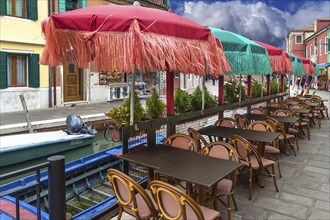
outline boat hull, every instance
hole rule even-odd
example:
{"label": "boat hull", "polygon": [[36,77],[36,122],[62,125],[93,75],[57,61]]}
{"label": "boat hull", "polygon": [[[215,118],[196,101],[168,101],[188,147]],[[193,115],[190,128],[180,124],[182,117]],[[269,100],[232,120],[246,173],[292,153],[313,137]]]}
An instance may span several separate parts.
{"label": "boat hull", "polygon": [[[60,153],[66,151],[89,145],[91,145],[93,141],[94,135],[87,134],[75,135],[67,135],[60,132],[64,131],[55,131],[53,132],[45,132],[37,133],[34,137],[34,134],[27,134],[8,136],[1,137],[0,141],[1,145],[0,156],[0,167],[16,164],[27,161]],[[47,140],[46,136],[52,137]],[[45,138],[45,141],[40,139]],[[10,140],[14,138],[17,140]],[[17,142],[23,142],[21,144]]]}

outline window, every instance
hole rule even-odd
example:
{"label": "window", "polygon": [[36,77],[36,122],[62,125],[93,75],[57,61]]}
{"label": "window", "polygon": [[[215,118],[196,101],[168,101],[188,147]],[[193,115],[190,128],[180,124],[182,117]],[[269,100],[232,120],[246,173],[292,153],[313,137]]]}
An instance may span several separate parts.
{"label": "window", "polygon": [[0,9],[0,15],[5,15],[17,17],[30,19],[33,20],[37,20],[38,18],[37,4],[37,0],[1,0]]}
{"label": "window", "polygon": [[0,52],[0,89],[4,89],[10,87],[21,87],[26,86],[36,88],[40,87],[40,79],[39,63],[38,65],[39,59],[39,54],[17,54],[4,52]]}
{"label": "window", "polygon": [[324,53],[327,54],[328,54],[328,51],[330,51],[330,38],[325,37],[327,38],[325,38],[324,47]]}
{"label": "window", "polygon": [[59,0],[59,12],[64,12],[74,10],[80,8],[88,7],[87,6],[87,1],[85,0]]}
{"label": "window", "polygon": [[302,44],[302,36],[300,35],[296,35],[296,44]]}
{"label": "window", "polygon": [[310,45],[310,58],[313,54],[312,53],[312,45]]}
{"label": "window", "polygon": [[7,82],[9,87],[13,87],[26,86],[26,82],[27,62],[27,56],[25,55],[8,55],[7,58]]}
{"label": "window", "polygon": [[306,48],[306,58],[308,58],[309,57],[308,48],[307,46]]}
{"label": "window", "polygon": [[322,55],[322,40],[321,38],[320,42],[319,46],[320,44],[320,49],[319,52],[320,50],[320,55]]}

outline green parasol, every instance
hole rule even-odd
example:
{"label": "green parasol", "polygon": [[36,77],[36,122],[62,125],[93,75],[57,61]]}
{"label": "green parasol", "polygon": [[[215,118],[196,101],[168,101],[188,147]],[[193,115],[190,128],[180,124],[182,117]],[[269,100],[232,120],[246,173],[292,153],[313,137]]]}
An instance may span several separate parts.
{"label": "green parasol", "polygon": [[313,76],[319,76],[320,74],[320,72],[318,64],[313,62],[313,65],[315,70],[315,74],[310,74]]}
{"label": "green parasol", "polygon": [[242,36],[235,33],[223,30],[218,28],[208,27],[212,32],[215,36],[215,37],[221,41],[225,54],[231,66],[232,70],[231,72],[225,72],[225,75],[233,75],[237,74],[246,75],[252,75],[271,74],[272,71],[268,54],[267,50],[263,47],[252,41]]}
{"label": "green parasol", "polygon": [[301,59],[297,57],[292,54],[289,54],[291,62],[292,62],[293,70],[293,72],[283,73],[285,74],[302,75],[304,75],[305,74],[304,69],[303,63]]}

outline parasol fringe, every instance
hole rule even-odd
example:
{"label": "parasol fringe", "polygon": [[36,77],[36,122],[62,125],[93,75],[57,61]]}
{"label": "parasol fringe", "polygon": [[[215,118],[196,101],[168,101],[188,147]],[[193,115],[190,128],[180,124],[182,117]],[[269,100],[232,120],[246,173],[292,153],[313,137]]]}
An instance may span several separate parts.
{"label": "parasol fringe", "polygon": [[[278,73],[286,72],[291,72],[289,71],[290,67],[287,67],[287,60],[284,54],[277,56],[270,56],[270,61],[273,72]],[[292,73],[292,68],[291,66],[291,71]]]}
{"label": "parasol fringe", "polygon": [[305,74],[315,74],[315,70],[313,65],[311,64],[313,63],[304,63],[303,66],[304,66],[304,70]]}
{"label": "parasol fringe", "polygon": [[65,63],[77,63],[78,67],[83,68],[90,68],[97,71],[102,70],[113,72],[134,72],[138,70],[142,72],[153,72],[163,70],[204,75],[206,69],[213,75],[219,75],[231,70],[230,66],[223,51],[221,44],[217,44],[215,38],[210,32],[208,40],[196,40],[184,39],[147,32],[140,32],[137,20],[133,21],[128,32],[90,32],[56,29],[51,17],[46,24],[45,33],[46,44],[40,60],[40,64],[55,66],[62,65]]}
{"label": "parasol fringe", "polygon": [[253,61],[255,72],[254,74],[263,75],[267,74],[271,74],[272,72],[272,70],[270,62],[269,57],[264,55],[265,54],[253,53],[252,55],[254,63]]}

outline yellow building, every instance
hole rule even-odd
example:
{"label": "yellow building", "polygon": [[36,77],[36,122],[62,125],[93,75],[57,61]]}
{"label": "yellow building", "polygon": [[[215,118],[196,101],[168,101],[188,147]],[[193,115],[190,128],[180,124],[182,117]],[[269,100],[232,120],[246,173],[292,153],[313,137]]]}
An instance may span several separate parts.
{"label": "yellow building", "polygon": [[24,94],[27,103],[28,109],[48,108],[48,66],[39,66],[39,56],[41,55],[45,42],[41,35],[41,23],[48,15],[48,1],[26,0],[1,1],[0,8],[0,112],[18,111],[23,109],[20,100],[19,95]]}
{"label": "yellow building", "polygon": [[[74,64],[67,64],[56,68],[52,68],[38,64],[42,52],[45,44],[41,31],[41,22],[53,12],[57,13],[95,5],[120,4],[131,4],[135,1],[129,0],[24,0],[1,0],[0,9],[0,112],[6,112],[21,111],[23,108],[19,96],[23,93],[29,110],[47,108],[55,106],[60,106],[74,102],[92,102],[90,103],[104,102],[108,100],[107,93],[109,93],[107,86],[99,84],[99,73],[94,74],[87,70],[76,68]],[[140,3],[143,6],[167,10],[169,1],[159,0],[141,0]]]}

